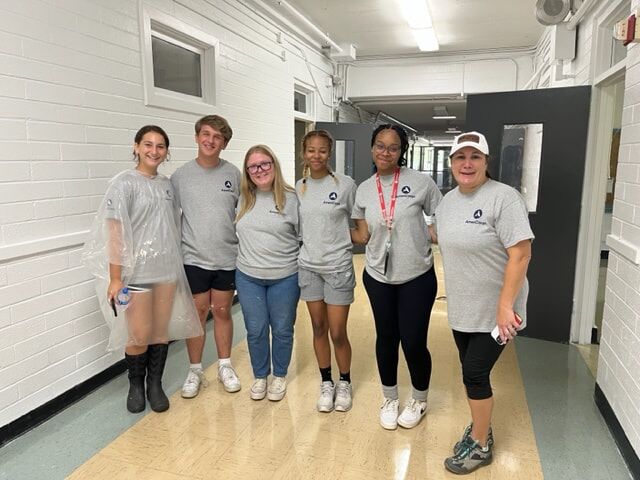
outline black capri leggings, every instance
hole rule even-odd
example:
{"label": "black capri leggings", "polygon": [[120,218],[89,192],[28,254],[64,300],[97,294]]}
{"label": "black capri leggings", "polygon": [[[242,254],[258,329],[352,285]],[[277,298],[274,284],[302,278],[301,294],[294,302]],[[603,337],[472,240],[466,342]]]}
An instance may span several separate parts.
{"label": "black capri leggings", "polygon": [[483,400],[492,397],[492,390],[490,382],[490,374],[493,367],[504,349],[504,345],[499,345],[493,338],[490,333],[469,333],[452,330],[455,342],[459,352],[459,356],[462,367],[463,382],[466,388],[468,398],[474,400]]}
{"label": "black capri leggings", "polygon": [[376,330],[376,358],[381,381],[384,386],[397,386],[397,372],[399,353],[399,345],[401,343],[410,374],[412,385],[416,390],[424,391],[429,388],[432,365],[431,356],[427,348],[427,337],[431,311],[437,291],[437,281],[433,267],[430,270],[416,278],[403,284],[390,284],[379,282],[369,275],[365,270],[363,274],[363,282],[372,307]]}

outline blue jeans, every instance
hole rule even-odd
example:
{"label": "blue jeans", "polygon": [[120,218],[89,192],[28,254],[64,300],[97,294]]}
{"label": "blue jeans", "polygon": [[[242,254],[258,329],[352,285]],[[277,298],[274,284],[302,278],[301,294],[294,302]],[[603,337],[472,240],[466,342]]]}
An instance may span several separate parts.
{"label": "blue jeans", "polygon": [[[273,375],[281,377],[286,376],[292,355],[294,326],[296,311],[300,293],[297,273],[281,279],[273,280],[264,280],[252,277],[236,269],[236,287],[245,322],[251,364],[255,378],[266,378],[271,371],[271,363],[273,363]],[[272,339],[271,346],[269,339],[270,332]]]}

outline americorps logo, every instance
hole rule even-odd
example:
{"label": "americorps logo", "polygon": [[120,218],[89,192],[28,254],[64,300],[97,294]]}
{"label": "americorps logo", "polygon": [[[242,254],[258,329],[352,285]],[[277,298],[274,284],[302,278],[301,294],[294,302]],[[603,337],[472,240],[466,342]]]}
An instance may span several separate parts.
{"label": "americorps logo", "polygon": [[224,188],[220,190],[222,190],[224,192],[230,192],[234,191],[232,189],[233,184],[230,180],[226,180],[224,183]]}
{"label": "americorps logo", "polygon": [[232,185],[231,181],[227,180],[224,184],[226,188],[231,188],[232,186]]}
{"label": "americorps logo", "polygon": [[488,223],[485,221],[480,219],[483,217],[483,213],[482,209],[476,209],[473,213],[473,219],[475,220],[467,220],[466,219],[465,224],[485,225]]}
{"label": "americorps logo", "polygon": [[483,216],[482,215],[483,213],[481,209],[477,209],[474,213],[473,216],[475,219],[478,219]]}
{"label": "americorps logo", "polygon": [[336,192],[331,192],[329,195],[329,199],[332,200],[336,200],[338,196]]}
{"label": "americorps logo", "polygon": [[411,192],[411,188],[408,186],[403,186],[401,190],[403,194],[409,194]]}

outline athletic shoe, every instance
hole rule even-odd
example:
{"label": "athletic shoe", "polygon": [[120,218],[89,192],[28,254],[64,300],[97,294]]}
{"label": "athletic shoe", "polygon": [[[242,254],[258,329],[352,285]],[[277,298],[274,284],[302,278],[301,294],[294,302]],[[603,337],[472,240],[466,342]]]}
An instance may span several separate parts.
{"label": "athletic shoe", "polygon": [[332,381],[325,381],[321,383],[320,390],[320,395],[317,401],[317,410],[320,412],[330,412],[334,410],[334,397],[336,389]]}
{"label": "athletic shoe", "polygon": [[399,399],[393,399],[385,398],[383,404],[380,409],[380,423],[382,427],[388,430],[395,430],[397,427],[398,421]]}
{"label": "athletic shoe", "polygon": [[[465,429],[462,437],[460,441],[456,442],[453,449],[453,454],[457,453],[458,450],[465,439],[470,436],[472,429],[473,423],[470,423]],[[487,444],[492,447],[494,443],[493,433],[490,426],[487,439]]]}
{"label": "athletic shoe", "polygon": [[282,377],[274,376],[272,381],[270,385],[269,385],[267,398],[272,401],[279,401],[285,396],[286,392],[286,378]]}
{"label": "athletic shoe", "polygon": [[412,398],[407,404],[398,418],[398,424],[405,428],[412,428],[418,425],[426,413],[427,407],[427,402],[418,400]]}
{"label": "athletic shoe", "polygon": [[250,395],[251,399],[256,400],[260,400],[264,399],[267,393],[267,380],[264,378],[255,379],[250,391]]}
{"label": "athletic shoe", "polygon": [[208,382],[204,374],[203,370],[198,368],[199,369],[189,369],[188,375],[183,385],[181,394],[183,398],[193,398],[197,396],[201,387],[205,387],[208,386]]}
{"label": "athletic shoe", "polygon": [[226,392],[233,393],[238,391],[242,388],[238,377],[234,369],[231,365],[221,365],[218,370],[218,380],[223,383],[224,388]]}
{"label": "athletic shoe", "polygon": [[352,386],[349,382],[341,380],[338,383],[336,387],[335,410],[341,412],[345,412],[350,410],[352,406]]}
{"label": "athletic shoe", "polygon": [[487,443],[487,447],[483,448],[475,441],[471,437],[467,436],[461,443],[457,453],[451,457],[447,458],[444,463],[446,469],[456,474],[468,474],[483,466],[489,465],[492,461],[492,446]]}

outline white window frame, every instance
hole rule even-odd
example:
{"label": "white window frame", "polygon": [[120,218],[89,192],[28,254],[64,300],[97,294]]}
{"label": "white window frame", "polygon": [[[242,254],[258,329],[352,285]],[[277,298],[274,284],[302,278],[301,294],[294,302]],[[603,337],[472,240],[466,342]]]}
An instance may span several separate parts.
{"label": "white window frame", "polygon": [[[216,103],[216,93],[218,70],[219,41],[214,37],[175,18],[159,10],[141,2],[140,7],[140,21],[143,81],[145,105],[161,108],[200,114],[209,114]],[[152,35],[181,47],[200,54],[201,62],[201,84],[202,97],[189,95],[161,88],[155,86],[153,70]]]}
{"label": "white window frame", "polygon": [[297,80],[294,85],[294,94],[297,93],[303,94],[306,98],[307,111],[303,113],[298,111],[294,109],[294,118],[298,120],[310,121],[311,122],[315,121],[315,97],[314,90],[309,86]]}

